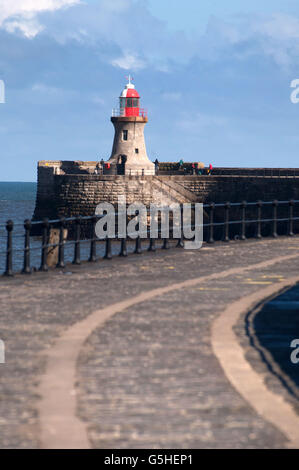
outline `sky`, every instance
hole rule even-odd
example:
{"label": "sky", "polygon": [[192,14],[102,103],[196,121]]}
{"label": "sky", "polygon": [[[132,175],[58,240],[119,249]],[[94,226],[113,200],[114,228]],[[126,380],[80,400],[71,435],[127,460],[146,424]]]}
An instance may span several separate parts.
{"label": "sky", "polygon": [[142,98],[142,106],[148,110],[149,120],[145,133],[148,155],[152,160],[169,161],[199,161],[216,166],[299,167],[299,138],[298,131],[299,105],[291,102],[291,82],[299,77],[299,0],[268,0],[244,2],[235,0],[85,0],[0,0],[0,78],[5,84],[5,103],[0,103],[1,181],[36,181],[37,160],[97,160],[110,158],[114,133],[110,118],[129,73],[133,75],[135,85]]}

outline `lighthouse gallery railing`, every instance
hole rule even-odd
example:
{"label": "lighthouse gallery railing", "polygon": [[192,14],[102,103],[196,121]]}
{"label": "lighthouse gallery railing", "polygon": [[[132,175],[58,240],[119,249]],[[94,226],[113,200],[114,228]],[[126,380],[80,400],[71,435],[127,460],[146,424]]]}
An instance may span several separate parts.
{"label": "lighthouse gallery railing", "polygon": [[[134,116],[127,116],[126,113],[125,108],[113,108],[112,111],[112,117],[135,117],[135,114],[134,115]],[[144,108],[128,108],[134,110],[134,114],[136,111],[138,109],[139,109],[138,113],[138,117],[148,118],[148,114],[147,109]]]}

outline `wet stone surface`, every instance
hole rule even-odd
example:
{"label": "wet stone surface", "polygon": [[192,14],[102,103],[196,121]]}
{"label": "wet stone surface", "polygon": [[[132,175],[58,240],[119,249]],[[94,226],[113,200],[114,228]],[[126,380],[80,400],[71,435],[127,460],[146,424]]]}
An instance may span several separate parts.
{"label": "wet stone surface", "polygon": [[[80,387],[79,415],[89,423],[89,437],[94,447],[99,448],[278,448],[285,446],[285,440],[281,433],[258,417],[227,381],[212,351],[210,340],[210,326],[214,318],[225,309],[228,303],[252,292],[252,285],[246,283],[247,275],[204,284],[200,287],[170,293],[116,315],[101,329],[94,332],[82,353],[79,367]],[[232,285],[238,285],[238,289],[233,289]]]}
{"label": "wet stone surface", "polygon": [[[143,303],[115,316],[100,329],[94,331],[80,354],[78,369],[79,394],[78,415],[88,423],[89,437],[93,446],[110,448],[141,447],[283,447],[286,442],[282,434],[260,418],[229,384],[211,350],[210,339],[211,322],[230,302],[263,288],[259,277],[275,272],[287,278],[298,273],[298,262],[293,260],[282,265],[207,282],[195,288],[176,291]],[[45,369],[47,350],[52,347],[57,337],[69,326],[84,318],[93,311],[148,290],[193,278],[265,261],[282,254],[295,254],[299,247],[299,238],[270,241],[207,245],[200,251],[172,250],[108,261],[77,267],[69,266],[65,271],[73,274],[54,273],[17,277],[12,280],[0,279],[0,338],[6,342],[6,364],[0,366],[0,448],[40,448],[36,387]],[[280,282],[277,277],[268,282]],[[257,284],[247,279],[257,279]]]}

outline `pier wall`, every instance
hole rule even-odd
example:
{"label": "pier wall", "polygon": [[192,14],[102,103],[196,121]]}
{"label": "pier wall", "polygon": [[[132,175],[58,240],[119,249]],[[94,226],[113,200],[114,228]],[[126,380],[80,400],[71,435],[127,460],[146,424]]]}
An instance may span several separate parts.
{"label": "pier wall", "polygon": [[167,205],[176,202],[180,203],[187,202],[239,202],[245,200],[249,202],[260,200],[268,201],[276,199],[282,200],[299,199],[299,176],[258,176],[246,175],[240,168],[240,173],[231,175],[219,175],[215,172],[212,176],[201,175],[165,175],[161,174],[157,176],[121,176],[99,175],[95,174],[96,162],[81,162],[41,161],[38,166],[38,184],[36,206],[34,216],[35,221],[47,217],[54,219],[61,216],[93,215],[96,207],[100,202],[109,202],[116,204],[120,195],[125,195],[129,204],[136,201],[149,205],[151,203],[159,203]]}

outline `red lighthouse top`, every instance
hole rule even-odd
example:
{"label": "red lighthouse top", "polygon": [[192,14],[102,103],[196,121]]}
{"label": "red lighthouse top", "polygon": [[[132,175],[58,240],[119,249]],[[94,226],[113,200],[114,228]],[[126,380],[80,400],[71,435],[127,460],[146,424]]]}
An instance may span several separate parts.
{"label": "red lighthouse top", "polygon": [[135,88],[134,84],[132,84],[132,78],[130,75],[128,78],[129,81],[122,92],[120,98],[120,116],[130,117],[131,116],[145,116],[145,111],[142,109],[140,109],[140,96]]}

